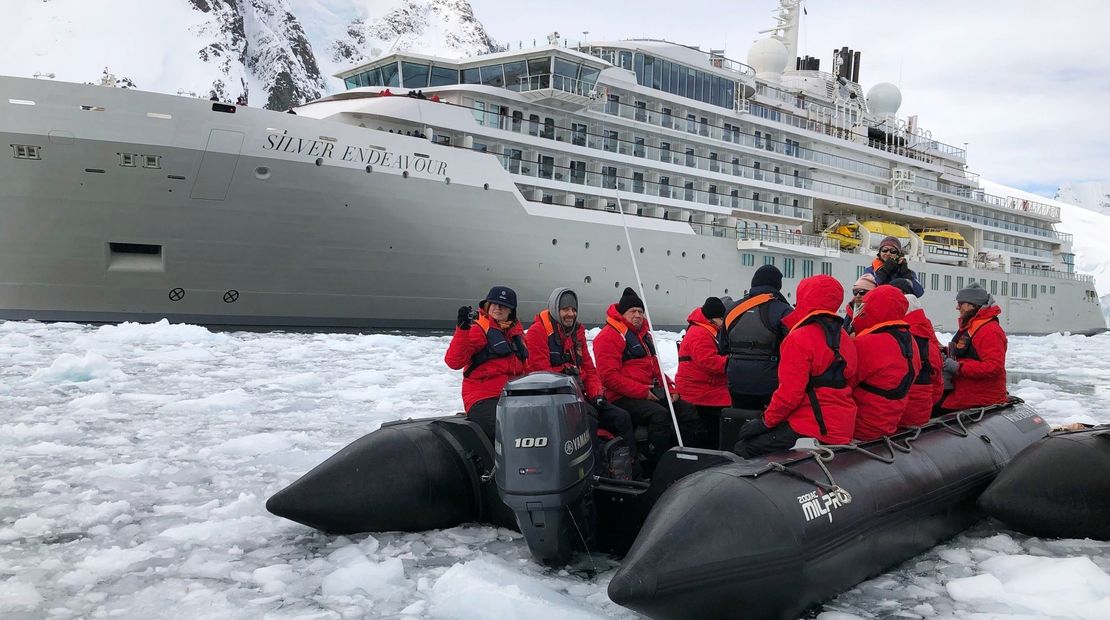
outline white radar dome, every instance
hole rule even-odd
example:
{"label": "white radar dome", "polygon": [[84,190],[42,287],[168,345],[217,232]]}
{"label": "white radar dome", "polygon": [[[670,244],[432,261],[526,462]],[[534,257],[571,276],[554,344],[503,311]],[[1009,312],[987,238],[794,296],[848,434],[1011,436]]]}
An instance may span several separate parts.
{"label": "white radar dome", "polygon": [[867,107],[872,113],[880,115],[892,115],[897,113],[902,101],[902,96],[898,87],[890,83],[884,83],[875,84],[867,93]]}
{"label": "white radar dome", "polygon": [[781,74],[786,68],[789,60],[788,51],[784,44],[775,38],[758,39],[751,47],[747,59],[747,64],[753,68],[758,74]]}

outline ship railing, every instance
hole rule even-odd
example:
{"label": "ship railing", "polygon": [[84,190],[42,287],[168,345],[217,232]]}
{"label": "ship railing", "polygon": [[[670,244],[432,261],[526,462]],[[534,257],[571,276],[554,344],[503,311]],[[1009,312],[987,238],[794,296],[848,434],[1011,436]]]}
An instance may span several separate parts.
{"label": "ship railing", "polygon": [[918,176],[914,181],[914,185],[927,190],[956,196],[968,200],[977,202],[995,207],[1036,215],[1055,221],[1059,221],[1060,211],[1059,207],[1030,200],[1011,197],[1004,197],[988,194],[984,190],[958,186],[951,186]]}
{"label": "ship railing", "polygon": [[981,247],[994,249],[1022,255],[1031,256],[1047,260],[1051,260],[1053,255],[1051,251],[990,240],[984,240]]}
{"label": "ship railing", "polygon": [[747,228],[737,230],[737,239],[743,241],[757,241],[777,243],[839,251],[841,246],[838,240],[818,235],[809,235],[788,231],[757,228]]}
{"label": "ship railing", "polygon": [[584,97],[597,98],[599,93],[595,81],[587,82],[557,74],[538,74],[536,75],[524,76],[519,78],[520,92],[524,93],[542,90],[554,90]]}
{"label": "ship railing", "polygon": [[892,200],[892,205],[901,210],[914,212],[927,215],[935,215],[975,224],[1004,232],[1015,232],[1037,236],[1049,240],[1055,240],[1062,243],[1066,243],[1072,240],[1071,235],[1050,229],[1025,225],[1007,221],[993,217],[979,215],[967,210],[960,210],[899,198]]}
{"label": "ship railing", "polygon": [[1090,283],[1094,283],[1094,276],[1086,274],[1071,272],[1066,272],[1053,269],[1043,269],[1016,267],[1011,267],[1011,274],[1069,280]]}

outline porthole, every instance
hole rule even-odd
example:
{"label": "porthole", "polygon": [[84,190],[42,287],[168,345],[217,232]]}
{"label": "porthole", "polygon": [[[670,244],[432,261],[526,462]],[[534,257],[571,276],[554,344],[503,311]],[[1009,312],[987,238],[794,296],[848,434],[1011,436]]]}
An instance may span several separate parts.
{"label": "porthole", "polygon": [[258,166],[255,171],[256,178],[264,180],[270,178],[271,174],[270,168],[266,166]]}
{"label": "porthole", "polygon": [[322,166],[323,164],[323,159],[321,158],[316,158],[315,163],[316,166]]}
{"label": "porthole", "polygon": [[373,172],[373,168],[371,165],[367,165],[364,170],[368,173],[372,173]]}
{"label": "porthole", "polygon": [[619,252],[621,251],[621,245],[618,244],[616,247],[616,251]]}
{"label": "porthole", "polygon": [[589,284],[592,282],[592,277],[590,276],[586,276],[584,279],[584,283]]}
{"label": "porthole", "polygon": [[704,260],[706,259],[706,254],[704,253],[701,254],[701,259]]}
{"label": "porthole", "polygon": [[615,282],[614,285],[615,288],[619,288],[620,286],[619,280],[618,282]]}
{"label": "porthole", "polygon": [[587,250],[590,246],[590,242],[586,241],[584,245]]}
{"label": "porthole", "polygon": [[654,287],[655,290],[659,290],[660,289],[660,285],[659,284],[655,284]]}
{"label": "porthole", "polygon": [[557,245],[557,239],[553,238],[552,240],[552,244],[553,246]]}
{"label": "porthole", "polygon": [[667,250],[666,253],[667,256],[670,256],[671,254],[671,250]]}
{"label": "porthole", "polygon": [[489,183],[484,183],[483,188],[485,190],[489,190]]}
{"label": "porthole", "polygon": [[724,293],[726,296],[729,292],[729,289],[727,288],[725,290],[724,288]]}
{"label": "porthole", "polygon": [[450,185],[451,181],[450,177],[446,177],[445,180],[445,184]]}
{"label": "porthole", "polygon": [[687,254],[684,250],[681,254],[681,257],[685,258]]}
{"label": "porthole", "polygon": [[644,247],[640,247],[639,249],[639,253],[643,254],[645,250]]}
{"label": "porthole", "polygon": [[409,177],[409,173],[407,170],[402,172],[402,177],[407,179]]}

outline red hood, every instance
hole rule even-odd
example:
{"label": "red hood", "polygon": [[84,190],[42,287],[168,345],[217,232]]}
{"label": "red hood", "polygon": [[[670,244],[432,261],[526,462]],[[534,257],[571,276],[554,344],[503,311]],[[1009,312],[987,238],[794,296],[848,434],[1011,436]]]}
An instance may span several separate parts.
{"label": "red hood", "polygon": [[650,330],[650,325],[645,315],[645,317],[640,329],[638,332],[617,310],[617,304],[615,303],[610,305],[607,311],[607,317],[623,324],[631,331],[635,333],[641,334]]}
{"label": "red hood", "polygon": [[783,318],[783,324],[790,328],[812,313],[818,311],[836,312],[844,300],[844,288],[833,276],[822,274],[803,279],[797,287],[797,304],[794,310]]}
{"label": "red hood", "polygon": [[881,285],[866,293],[863,298],[863,305],[853,318],[853,329],[858,333],[880,323],[901,320],[905,317],[908,307],[908,303],[903,293],[894,286],[886,285]]}
{"label": "red hood", "polygon": [[910,326],[910,330],[913,335],[919,337],[935,338],[935,330],[931,322],[925,314],[923,309],[919,308],[906,314],[905,319]]}
{"label": "red hood", "polygon": [[[1001,308],[997,305],[982,306],[972,318],[971,321],[986,320],[999,316],[1001,313]],[[961,321],[961,328],[966,327],[965,323]]]}
{"label": "red hood", "polygon": [[691,312],[687,318],[687,322],[691,324],[708,324],[712,325],[712,321],[704,316],[701,308],[697,307]]}

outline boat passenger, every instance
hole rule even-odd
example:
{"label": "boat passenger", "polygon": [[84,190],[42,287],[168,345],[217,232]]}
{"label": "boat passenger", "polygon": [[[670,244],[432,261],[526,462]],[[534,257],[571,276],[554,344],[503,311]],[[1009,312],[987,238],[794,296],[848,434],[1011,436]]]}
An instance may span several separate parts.
{"label": "boat passenger", "polygon": [[855,333],[854,340],[858,361],[858,368],[852,394],[857,406],[854,439],[869,441],[895,433],[908,403],[909,392],[921,369],[920,354],[905,317],[908,306],[905,295],[894,286],[881,285],[866,294],[854,320]]}
{"label": "boat passenger", "polygon": [[671,379],[662,374],[642,301],[631,287],[625,289],[619,301],[608,308],[606,323],[594,339],[593,348],[597,368],[606,397],[616,405],[630,413],[635,424],[647,426],[648,440],[643,453],[648,474],[665,452],[676,443],[670,411],[662,401],[665,397],[662,385],[663,380],[668,382],[674,409],[685,443],[694,446],[703,446],[703,431],[694,406],[680,399]]}
{"label": "boat passenger", "polygon": [[800,437],[812,437],[829,444],[845,444],[852,439],[857,411],[851,386],[855,379],[857,363],[855,344],[843,329],[842,320],[835,312],[843,300],[844,292],[842,285],[829,275],[821,274],[804,279],[799,284],[797,292],[797,307],[782,320],[789,332],[781,345],[778,372],[778,386],[762,418],[750,421],[740,429],[734,451],[741,456],[747,458],[790,448]]}
{"label": "boat passenger", "polygon": [[727,356],[726,372],[731,404],[734,408],[757,410],[765,409],[778,385],[779,347],[788,331],[781,320],[794,309],[781,292],[783,275],[775,265],[763,265],[754,272],[748,292],[726,315],[722,347]]}
{"label": "boat passenger", "polygon": [[481,427],[492,442],[495,436],[496,406],[503,388],[508,381],[525,373],[528,354],[521,325],[516,316],[517,296],[513,289],[503,286],[493,286],[475,313],[469,305],[458,308],[457,327],[445,355],[445,361],[448,367],[456,370],[463,369],[462,396],[467,417]]}
{"label": "boat passenger", "polygon": [[1001,312],[993,297],[978,282],[973,282],[957,293],[956,299],[959,312],[959,329],[948,346],[943,372],[951,378],[952,390],[945,394],[939,406],[941,412],[946,412],[1001,403],[1008,401],[1005,366],[1008,343],[1007,338],[998,318]]}
{"label": "boat passenger", "polygon": [[909,269],[906,260],[901,243],[897,238],[888,236],[881,241],[876,258],[872,261],[872,265],[866,269],[865,273],[874,275],[876,284],[887,284],[895,278],[905,278],[913,284],[913,293],[919,297],[924,296],[924,288],[917,279],[916,273]]}
{"label": "boat passenger", "polygon": [[941,347],[934,328],[921,306],[920,301],[912,292],[912,285],[908,280],[898,278],[890,283],[902,291],[906,298],[908,306],[906,320],[910,327],[910,331],[918,347],[922,368],[910,389],[906,407],[898,427],[909,427],[923,425],[928,421],[934,407],[943,395],[942,364]]}
{"label": "boat passenger", "polygon": [[721,410],[731,404],[725,373],[727,357],[720,351],[719,338],[725,315],[725,305],[719,297],[708,297],[702,306],[693,310],[687,318],[688,328],[678,347],[678,367],[675,377],[677,389],[687,401],[694,405],[705,429],[707,445],[715,450],[718,446],[719,430]]}
{"label": "boat passenger", "polygon": [[623,469],[613,468],[613,477],[624,478],[631,477],[636,455],[635,430],[628,412],[612,404],[604,397],[601,383],[587,344],[584,326],[578,322],[578,297],[570,288],[557,288],[550,294],[548,307],[537,314],[525,337],[528,350],[527,370],[557,372],[576,377],[599,427],[622,439],[624,445],[616,449],[620,453],[609,460],[611,464],[622,463]]}
{"label": "boat passenger", "polygon": [[868,292],[876,287],[874,275],[865,273],[855,282],[851,290],[852,296],[845,307],[844,327],[848,334],[852,334],[854,330],[853,323],[854,316],[862,304],[863,296]]}

